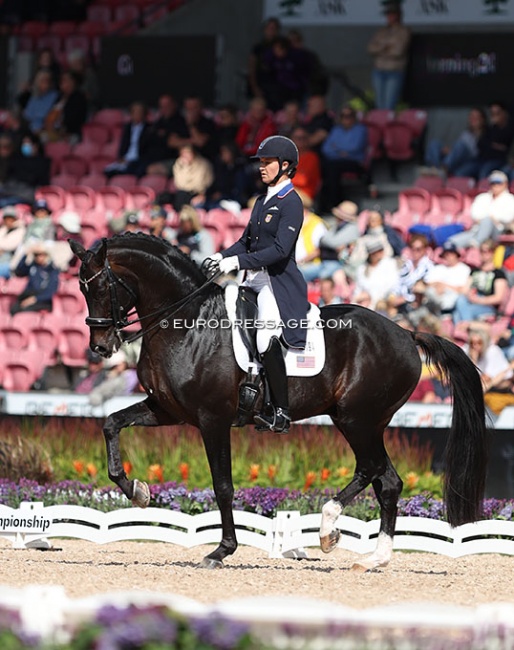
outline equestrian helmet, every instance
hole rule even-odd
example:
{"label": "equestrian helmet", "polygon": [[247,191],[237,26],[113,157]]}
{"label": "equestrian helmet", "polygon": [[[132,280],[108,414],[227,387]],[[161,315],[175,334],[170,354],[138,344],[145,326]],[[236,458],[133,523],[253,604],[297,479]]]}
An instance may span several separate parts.
{"label": "equestrian helmet", "polygon": [[274,135],[263,140],[260,144],[255,155],[251,157],[252,159],[269,158],[277,158],[279,162],[280,168],[282,168],[282,163],[286,160],[289,164],[287,171],[288,176],[292,177],[296,170],[299,159],[299,153],[296,145],[292,140],[284,136],[278,135]]}

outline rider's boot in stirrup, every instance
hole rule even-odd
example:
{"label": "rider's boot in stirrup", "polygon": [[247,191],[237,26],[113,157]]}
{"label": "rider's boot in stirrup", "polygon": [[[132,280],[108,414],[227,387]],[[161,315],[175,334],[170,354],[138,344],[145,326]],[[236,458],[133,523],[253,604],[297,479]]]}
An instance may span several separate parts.
{"label": "rider's boot in stirrup", "polygon": [[281,346],[277,337],[272,337],[269,347],[262,355],[262,361],[266,374],[274,409],[270,410],[266,409],[254,417],[254,421],[260,430],[270,430],[279,433],[286,433],[289,431],[291,419],[289,414],[288,385],[285,364]]}

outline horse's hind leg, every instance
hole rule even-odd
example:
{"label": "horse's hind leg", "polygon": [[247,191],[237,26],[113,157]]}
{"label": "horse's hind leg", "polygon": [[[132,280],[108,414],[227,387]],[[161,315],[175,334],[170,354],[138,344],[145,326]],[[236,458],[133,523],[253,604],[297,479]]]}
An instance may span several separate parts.
{"label": "horse's hind leg", "polygon": [[108,473],[109,477],[135,505],[143,508],[148,506],[150,499],[150,493],[147,483],[137,480],[129,480],[123,467],[119,444],[119,434],[121,429],[128,426],[156,426],[175,423],[167,415],[165,420],[162,413],[163,420],[158,415],[159,411],[146,399],[120,411],[114,413],[107,417],[103,429],[106,444],[108,465]]}

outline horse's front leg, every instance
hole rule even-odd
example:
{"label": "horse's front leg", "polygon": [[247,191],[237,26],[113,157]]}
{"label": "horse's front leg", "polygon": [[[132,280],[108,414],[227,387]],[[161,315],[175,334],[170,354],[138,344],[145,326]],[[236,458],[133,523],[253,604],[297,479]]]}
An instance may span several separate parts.
{"label": "horse's front leg", "polygon": [[204,568],[214,569],[223,567],[223,559],[237,550],[237,542],[232,508],[234,491],[232,476],[231,457],[231,446],[230,433],[231,421],[211,421],[201,424],[200,428],[211,472],[214,490],[221,517],[222,531],[222,539],[220,545],[211,553],[204,558],[200,566]]}
{"label": "horse's front leg", "polygon": [[161,410],[147,398],[144,400],[112,414],[106,419],[103,429],[106,444],[108,465],[108,476],[123,492],[131,500],[133,505],[144,508],[149,505],[150,493],[147,483],[137,480],[129,480],[124,470],[119,445],[119,434],[121,429],[128,426],[156,426],[173,424],[177,423],[167,414]]}

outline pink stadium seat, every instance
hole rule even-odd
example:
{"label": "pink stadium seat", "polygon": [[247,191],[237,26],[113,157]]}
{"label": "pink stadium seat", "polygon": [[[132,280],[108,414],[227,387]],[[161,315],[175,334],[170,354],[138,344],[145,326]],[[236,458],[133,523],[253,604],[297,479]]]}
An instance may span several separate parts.
{"label": "pink stadium seat", "polygon": [[27,348],[29,339],[28,334],[28,329],[19,324],[13,320],[10,323],[0,326],[0,348],[10,350],[17,351],[22,350]]}
{"label": "pink stadium seat", "polygon": [[415,138],[420,138],[423,134],[427,125],[428,115],[426,111],[420,109],[413,108],[409,109],[405,109],[399,112],[396,117],[396,121],[407,123],[411,128]]}
{"label": "pink stadium seat", "polygon": [[429,192],[422,188],[408,188],[398,193],[399,207],[398,212],[409,215],[411,219],[412,223],[422,221],[424,217],[431,209],[431,196]]}
{"label": "pink stadium seat", "polygon": [[86,313],[86,303],[84,298],[78,287],[78,282],[76,290],[59,290],[57,294],[54,297],[54,313],[68,317],[74,317]]}
{"label": "pink stadium seat", "polygon": [[82,128],[82,137],[84,142],[93,142],[101,146],[105,145],[110,139],[110,132],[109,127],[103,124],[92,122],[85,124]]}
{"label": "pink stadium seat", "polygon": [[54,142],[49,142],[45,144],[45,152],[48,157],[52,160],[52,173],[55,174],[60,173],[61,169],[61,161],[63,157],[71,154],[71,146],[69,142],[63,141],[58,141]]}
{"label": "pink stadium seat", "polygon": [[74,176],[78,179],[79,177],[83,176],[87,173],[89,169],[89,165],[87,161],[83,158],[73,154],[65,156],[61,159],[61,173],[70,175]]}
{"label": "pink stadium seat", "polygon": [[225,238],[223,243],[223,247],[227,248],[240,239],[245,229],[245,226],[232,226],[226,229]]}
{"label": "pink stadium seat", "polygon": [[120,109],[111,109],[107,108],[105,109],[101,109],[94,114],[93,119],[93,123],[102,124],[110,127],[115,126],[122,125],[126,122],[125,113]]}
{"label": "pink stadium seat", "polygon": [[133,208],[139,210],[144,209],[150,205],[155,202],[155,192],[152,188],[138,185],[138,186],[129,189],[127,193],[128,197],[131,199]]}
{"label": "pink stadium seat", "polygon": [[83,176],[77,181],[80,186],[85,186],[92,190],[96,191],[101,188],[106,186],[106,178],[102,173],[91,172]]}
{"label": "pink stadium seat", "polygon": [[226,229],[220,227],[214,224],[210,224],[204,226],[211,236],[213,240],[214,246],[216,251],[220,251],[222,249],[228,228]]}
{"label": "pink stadium seat", "polygon": [[413,144],[414,135],[410,126],[404,123],[395,120],[387,123],[384,127],[383,138],[383,144],[386,158],[393,161],[407,161],[412,159],[415,155]]}
{"label": "pink stadium seat", "polygon": [[146,187],[153,189],[156,194],[158,194],[165,191],[167,187],[168,183],[168,179],[164,176],[157,174],[153,174],[151,175],[147,175],[140,178],[138,185]]}
{"label": "pink stadium seat", "polygon": [[490,189],[490,184],[487,177],[479,180],[476,186],[478,192],[486,192]]}
{"label": "pink stadium seat", "polygon": [[127,199],[125,191],[120,188],[112,186],[108,186],[97,191],[97,196],[100,200],[106,211],[117,212],[125,209]]}
{"label": "pink stadium seat", "polygon": [[370,155],[370,160],[376,160],[383,157],[383,128],[376,123],[372,121],[363,120],[363,124],[367,127],[368,135],[368,144],[371,148]]}
{"label": "pink stadium seat", "polygon": [[84,159],[89,162],[93,158],[99,155],[101,150],[101,145],[96,142],[92,141],[85,140],[74,145],[72,152],[72,155],[80,157]]}
{"label": "pink stadium seat", "polygon": [[51,177],[50,181],[52,185],[60,188],[66,191],[77,184],[79,176],[66,173],[62,173]]}
{"label": "pink stadium seat", "polygon": [[104,158],[105,157],[109,158],[110,162],[114,161],[118,158],[119,142],[114,140],[107,143],[102,147],[101,154]]}
{"label": "pink stadium seat", "polygon": [[434,175],[421,175],[416,179],[414,183],[414,187],[420,187],[432,193],[439,189],[443,188],[444,184],[442,177]]}
{"label": "pink stadium seat", "polygon": [[42,355],[44,359],[44,365],[54,365],[57,361],[58,329],[55,325],[53,326],[48,322],[41,321],[30,328],[29,333],[28,349],[34,354]]}
{"label": "pink stadium seat", "polygon": [[81,214],[95,207],[96,205],[96,192],[92,189],[84,185],[79,185],[70,188],[67,193],[67,208],[74,210]]}
{"label": "pink stadium seat", "polygon": [[224,210],[220,208],[215,208],[206,212],[203,218],[202,222],[204,226],[212,225],[217,226],[223,229],[229,228],[233,218],[231,213]]}
{"label": "pink stadium seat", "polygon": [[64,322],[60,329],[58,340],[58,349],[62,362],[66,365],[74,367],[81,367],[86,365],[85,351],[89,344],[89,330],[85,324],[83,318],[81,317],[71,322]]}
{"label": "pink stadium seat", "polygon": [[365,114],[363,119],[366,123],[371,122],[375,124],[380,127],[383,132],[385,125],[389,122],[395,119],[395,115],[394,111],[383,109],[371,109]]}
{"label": "pink stadium seat", "polygon": [[[103,174],[104,170],[106,166],[113,162],[114,159],[103,154],[96,156],[89,161],[89,172],[96,174]],[[104,179],[104,185],[108,182]]]}
{"label": "pink stadium seat", "polygon": [[446,187],[458,190],[463,194],[466,194],[470,190],[474,188],[476,183],[475,179],[472,177],[448,177],[446,181]]}
{"label": "pink stadium seat", "polygon": [[3,354],[3,376],[2,383],[5,390],[16,392],[28,392],[34,383],[41,375],[43,371],[43,358],[37,356],[31,351],[16,351],[15,354]]}
{"label": "pink stadium seat", "polygon": [[109,179],[108,185],[118,187],[126,191],[135,188],[138,180],[137,176],[130,174],[117,174]]}
{"label": "pink stadium seat", "polygon": [[462,193],[458,190],[446,187],[432,192],[432,207],[431,214],[436,213],[445,217],[445,222],[448,223],[454,221],[457,215],[462,212],[464,205],[464,199]]}
{"label": "pink stadium seat", "polygon": [[48,202],[49,207],[52,212],[64,209],[65,208],[67,196],[65,190],[58,186],[51,185],[47,186],[42,186],[37,189],[35,195],[35,199],[44,199]]}

